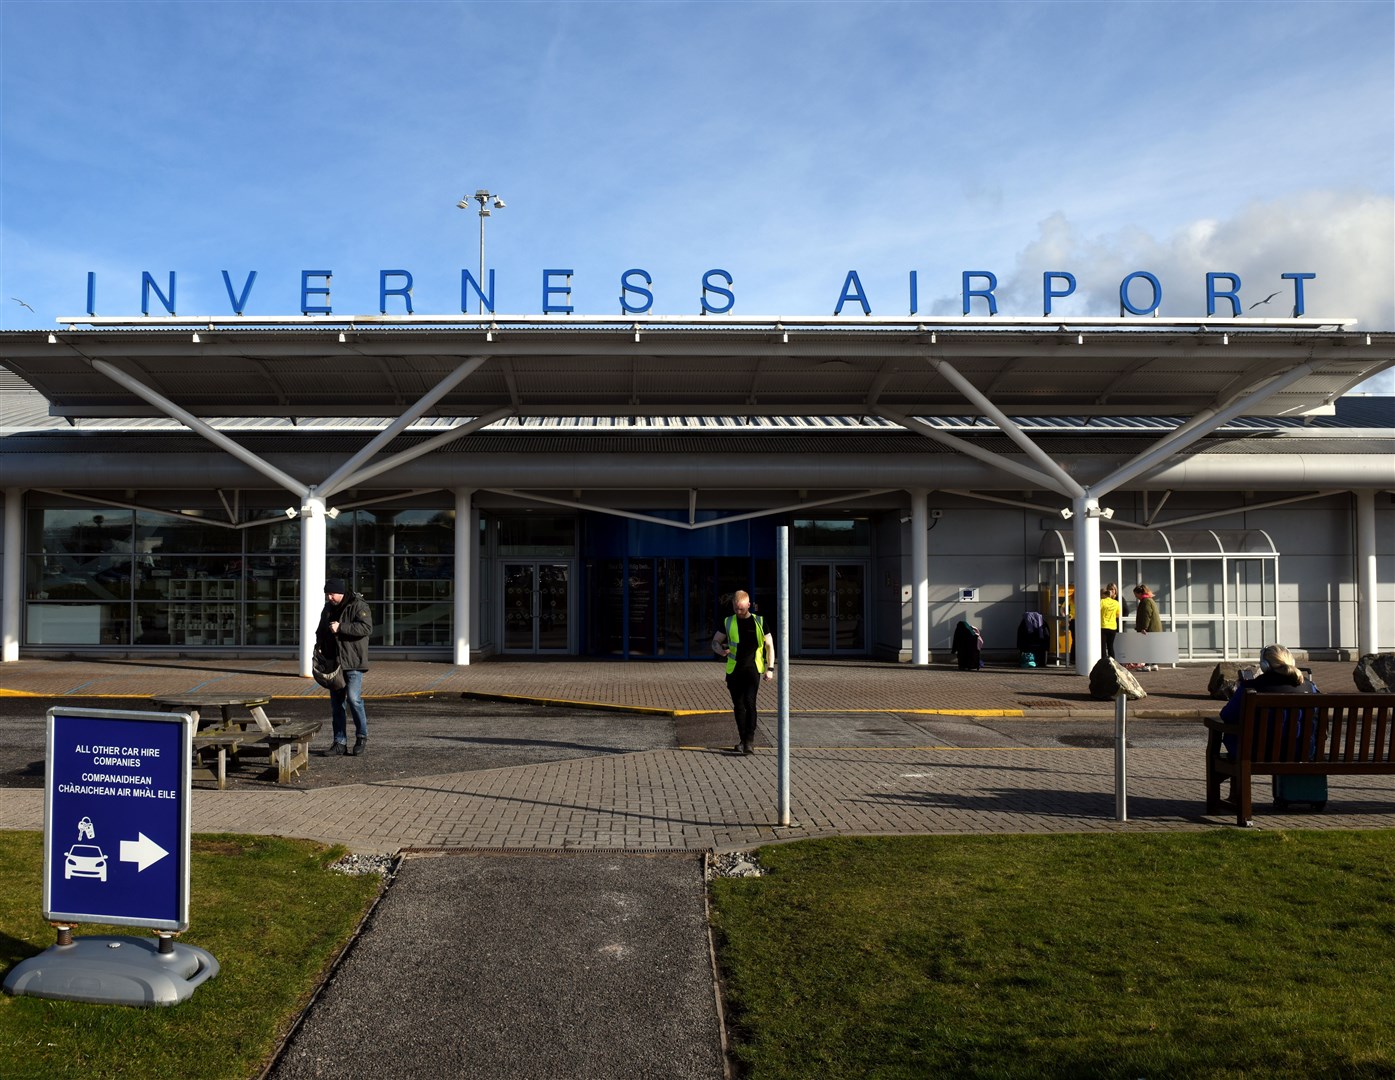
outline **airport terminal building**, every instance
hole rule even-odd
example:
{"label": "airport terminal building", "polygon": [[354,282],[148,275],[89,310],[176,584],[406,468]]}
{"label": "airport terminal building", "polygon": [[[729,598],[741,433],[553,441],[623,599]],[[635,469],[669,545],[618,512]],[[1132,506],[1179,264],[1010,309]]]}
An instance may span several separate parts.
{"label": "airport terminal building", "polygon": [[0,331],[3,655],[298,655],[306,672],[326,576],[343,576],[374,607],[375,654],[468,663],[489,656],[704,660],[734,589],[749,589],[763,613],[776,611],[777,539],[788,536],[790,654],[920,663],[943,661],[961,619],[980,628],[989,661],[1017,662],[1016,630],[1026,611],[1042,611],[1051,630],[1050,662],[1070,663],[1072,612],[1079,671],[1099,656],[1098,590],[1148,583],[1184,662],[1250,657],[1272,640],[1330,659],[1395,648],[1395,399],[1341,395],[1395,363],[1395,333],[1356,332],[1346,320],[1210,318],[817,318],[490,316],[70,319],[53,332]]}

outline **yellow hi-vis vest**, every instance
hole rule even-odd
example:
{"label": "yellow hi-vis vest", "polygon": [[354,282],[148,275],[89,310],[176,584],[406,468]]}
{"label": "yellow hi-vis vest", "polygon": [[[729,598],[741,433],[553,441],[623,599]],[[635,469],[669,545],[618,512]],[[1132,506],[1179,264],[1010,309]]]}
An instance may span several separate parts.
{"label": "yellow hi-vis vest", "polygon": [[[729,650],[726,660],[726,674],[735,672],[737,661],[737,645],[739,641],[739,625],[742,620],[733,614],[726,617],[725,630]],[[755,661],[757,672],[763,674],[765,670],[765,651],[764,646],[765,636],[760,615],[750,615],[756,629],[756,646]]]}

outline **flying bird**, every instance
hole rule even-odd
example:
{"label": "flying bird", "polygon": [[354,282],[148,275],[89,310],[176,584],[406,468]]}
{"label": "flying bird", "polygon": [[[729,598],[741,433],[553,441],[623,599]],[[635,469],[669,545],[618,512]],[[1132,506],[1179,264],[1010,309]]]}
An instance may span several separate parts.
{"label": "flying bird", "polygon": [[34,311],[31,305],[22,300],[18,298],[12,297],[11,299],[32,312]]}
{"label": "flying bird", "polygon": [[1256,307],[1268,303],[1273,300],[1276,296],[1280,295],[1280,290],[1272,293],[1262,300],[1250,305],[1250,310],[1252,310]]}

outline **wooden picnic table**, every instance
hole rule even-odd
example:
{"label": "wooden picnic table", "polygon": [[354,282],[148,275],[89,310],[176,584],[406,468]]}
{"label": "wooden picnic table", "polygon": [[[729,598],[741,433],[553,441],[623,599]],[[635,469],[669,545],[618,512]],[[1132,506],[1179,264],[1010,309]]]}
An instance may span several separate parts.
{"label": "wooden picnic table", "polygon": [[189,692],[183,694],[152,696],[153,703],[164,711],[189,713],[194,721],[193,747],[195,775],[215,780],[220,790],[226,787],[229,759],[238,764],[248,757],[264,759],[268,769],[275,772],[278,783],[289,783],[297,770],[308,766],[310,740],[321,727],[322,721],[292,721],[275,724],[267,717],[265,710],[272,698],[268,695]]}
{"label": "wooden picnic table", "polygon": [[[188,712],[194,718],[196,732],[202,728],[219,727],[225,730],[246,729],[250,722],[263,734],[270,735],[274,727],[263,709],[272,701],[270,695],[236,694],[209,692],[189,692],[184,694],[153,696],[152,701],[164,712]],[[217,720],[205,716],[215,709],[219,711]]]}

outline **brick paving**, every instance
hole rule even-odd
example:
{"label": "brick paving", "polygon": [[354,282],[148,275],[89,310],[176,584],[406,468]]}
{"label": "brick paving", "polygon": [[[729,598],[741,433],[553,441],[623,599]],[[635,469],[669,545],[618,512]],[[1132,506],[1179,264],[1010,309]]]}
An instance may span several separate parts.
{"label": "brick paving", "polygon": [[[775,824],[777,755],[768,747],[747,758],[707,748],[659,749],[307,790],[196,790],[192,796],[194,830],[291,835],[338,843],[362,852],[391,852],[406,848],[625,849],[732,849],[809,836],[1233,828],[1233,819],[1204,817],[1200,738],[1195,744],[1129,750],[1129,821],[1115,821],[1113,749],[1024,746],[796,746],[791,753],[792,828]],[[808,714],[876,710],[913,717],[927,709],[966,717],[1112,715],[1112,704],[1089,700],[1084,679],[1062,670],[989,669],[979,673],[888,665],[797,663],[791,667],[792,712]],[[375,665],[367,681],[372,696],[416,693],[501,695],[667,712],[724,712],[727,704],[716,665],[494,662],[468,666],[394,662]],[[24,660],[0,669],[0,693],[48,698],[112,698],[111,707],[136,708],[132,699],[195,690],[270,693],[279,698],[323,694],[284,661],[126,662]],[[1257,806],[1256,827],[1381,828],[1395,824],[1395,778],[1333,777],[1326,814],[1276,814]],[[1219,705],[1204,695],[1209,666],[1143,674],[1150,698],[1131,706],[1131,717],[1212,715]],[[42,790],[0,788],[0,829],[42,828]],[[1314,664],[1314,676],[1325,689],[1347,689],[1351,664]],[[763,736],[771,739],[775,694],[763,689]]]}

